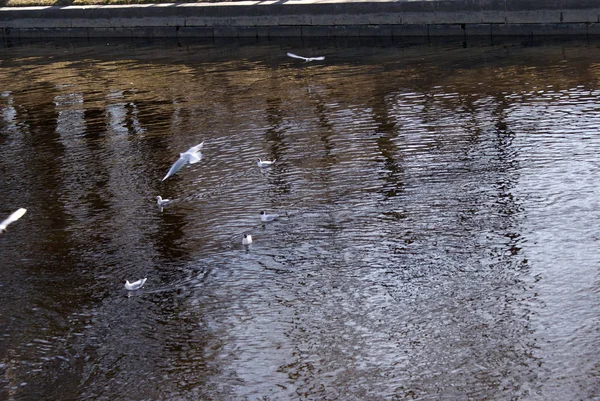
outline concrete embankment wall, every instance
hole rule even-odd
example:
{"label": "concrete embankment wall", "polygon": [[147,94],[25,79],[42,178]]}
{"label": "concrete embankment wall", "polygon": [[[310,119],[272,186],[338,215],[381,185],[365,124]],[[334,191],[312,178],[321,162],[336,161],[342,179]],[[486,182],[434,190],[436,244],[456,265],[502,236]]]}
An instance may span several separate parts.
{"label": "concrete embankment wall", "polygon": [[0,28],[4,39],[16,38],[75,37],[238,37],[382,36],[386,37],[487,36],[525,35],[530,36],[559,35],[600,35],[600,0],[442,0],[386,1],[282,0],[278,1],[250,1],[227,3],[132,5],[124,6],[91,6],[0,8]]}

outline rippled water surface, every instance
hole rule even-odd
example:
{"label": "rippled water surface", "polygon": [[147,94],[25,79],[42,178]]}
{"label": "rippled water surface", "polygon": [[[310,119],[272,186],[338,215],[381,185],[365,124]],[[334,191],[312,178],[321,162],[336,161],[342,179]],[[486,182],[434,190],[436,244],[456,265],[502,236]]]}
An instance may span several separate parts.
{"label": "rippled water surface", "polygon": [[[28,213],[0,236],[0,400],[70,399],[91,400],[469,400],[586,400],[600,397],[600,251],[600,42],[532,43],[515,40],[506,43],[432,44],[364,42],[234,42],[202,43],[69,42],[4,45],[0,67],[0,218],[23,206]],[[161,180],[181,152],[204,140],[203,160]],[[121,281],[148,277],[143,290],[127,294]],[[288,51],[310,56],[325,55],[325,62],[307,63],[286,57]],[[262,211],[281,214],[277,221],[263,225],[258,214]],[[255,165],[257,157],[277,160],[273,168],[261,169]],[[153,198],[158,195],[175,201],[161,212]],[[241,242],[244,234],[252,234],[255,243],[246,248]]]}

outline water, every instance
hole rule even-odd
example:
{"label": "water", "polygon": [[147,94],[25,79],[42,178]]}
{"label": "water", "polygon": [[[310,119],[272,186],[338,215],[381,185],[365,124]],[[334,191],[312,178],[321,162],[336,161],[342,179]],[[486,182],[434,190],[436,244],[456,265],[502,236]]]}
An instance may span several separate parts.
{"label": "water", "polygon": [[[0,217],[24,206],[29,211],[0,238],[0,399],[161,400],[412,400],[464,399],[493,400],[600,399],[598,239],[600,163],[600,42],[529,42],[520,39],[498,43],[463,43],[307,42],[54,42],[5,46],[0,67]],[[204,140],[203,160],[161,181],[179,153]],[[143,290],[128,295],[120,281],[149,277]],[[284,56],[289,51],[308,56],[326,55],[326,62],[306,63]],[[282,214],[277,221],[262,225],[259,211]],[[271,169],[258,169],[256,158],[278,159]],[[155,195],[176,200],[161,212],[155,202]],[[251,233],[255,242],[247,249],[240,243],[244,234]]]}

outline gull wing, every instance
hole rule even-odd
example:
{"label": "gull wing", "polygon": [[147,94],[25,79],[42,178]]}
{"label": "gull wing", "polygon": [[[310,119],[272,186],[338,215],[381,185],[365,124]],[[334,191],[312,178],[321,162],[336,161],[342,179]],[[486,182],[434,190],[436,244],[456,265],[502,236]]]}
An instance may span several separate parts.
{"label": "gull wing", "polygon": [[187,151],[184,153],[188,153],[191,154],[196,153],[202,149],[204,142],[203,140],[203,142],[197,145],[192,147]]}
{"label": "gull wing", "polygon": [[325,57],[323,56],[317,56],[319,57],[314,57],[308,58],[308,61],[321,61],[325,59]]}
{"label": "gull wing", "polygon": [[301,59],[306,61],[308,60],[304,57],[288,52],[287,55],[288,56],[294,58]]}
{"label": "gull wing", "polygon": [[264,221],[272,221],[278,218],[280,216],[277,214],[273,214],[271,215],[264,215]]}
{"label": "gull wing", "polygon": [[165,180],[174,174],[183,167],[188,160],[188,156],[185,154],[181,154],[179,159],[174,163],[166,175],[162,180],[163,181]]}
{"label": "gull wing", "polygon": [[148,278],[144,278],[131,283],[130,284],[127,280],[124,287],[128,290],[136,290],[141,288],[145,283],[147,279]]}
{"label": "gull wing", "polygon": [[12,213],[9,217],[0,223],[0,232],[6,229],[8,225],[18,220],[19,219],[26,213],[27,209],[23,208],[21,208],[16,211]]}
{"label": "gull wing", "polygon": [[200,161],[202,157],[202,155],[200,152],[196,152],[196,153],[189,154],[189,162],[190,164],[194,164]]}

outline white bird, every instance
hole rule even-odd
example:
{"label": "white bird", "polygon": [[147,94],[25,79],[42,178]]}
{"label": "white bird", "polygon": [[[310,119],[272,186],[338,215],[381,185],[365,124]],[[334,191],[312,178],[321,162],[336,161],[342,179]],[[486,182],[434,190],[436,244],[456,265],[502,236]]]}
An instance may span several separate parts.
{"label": "white bird", "polygon": [[321,61],[325,59],[325,57],[324,56],[312,57],[305,57],[301,56],[288,52],[287,55],[288,56],[290,57],[304,60],[305,62],[314,61]]}
{"label": "white bird", "polygon": [[127,280],[125,281],[125,285],[124,285],[126,290],[132,291],[140,289],[145,283],[147,279],[148,278],[144,278],[142,279],[141,279],[131,283]]}
{"label": "white bird", "polygon": [[249,245],[253,242],[252,237],[250,234],[245,234],[243,239],[242,242],[243,245]]}
{"label": "white bird", "polygon": [[27,209],[23,208],[19,208],[18,210],[14,212],[6,219],[0,223],[0,233],[4,232],[8,226],[9,225],[19,219],[26,213]]}
{"label": "white bird", "polygon": [[170,177],[170,176],[174,174],[180,169],[187,163],[194,164],[200,161],[202,156],[200,152],[203,146],[204,142],[192,147],[185,152],[180,154],[179,158],[172,166],[166,175],[162,180],[163,181]]}
{"label": "white bird", "polygon": [[273,161],[264,160],[264,161],[258,157],[257,162],[258,167],[264,168],[269,167],[274,164],[276,160],[271,160]]}
{"label": "white bird", "polygon": [[164,206],[172,202],[171,201],[170,199],[162,199],[162,197],[160,196],[156,196],[158,206]]}
{"label": "white bird", "polygon": [[157,199],[157,205],[162,207],[167,205],[172,202],[171,201],[170,199],[164,199],[160,196],[156,196],[155,198]]}
{"label": "white bird", "polygon": [[157,205],[159,206],[161,212],[163,211],[163,207],[166,206],[171,203],[171,200],[169,199],[162,199],[162,197],[160,196],[156,196],[157,201]]}
{"label": "white bird", "polygon": [[278,218],[280,216],[276,214],[267,214],[263,211],[260,212],[261,220],[264,222],[269,222],[274,220]]}

